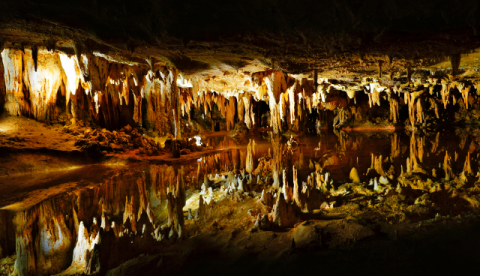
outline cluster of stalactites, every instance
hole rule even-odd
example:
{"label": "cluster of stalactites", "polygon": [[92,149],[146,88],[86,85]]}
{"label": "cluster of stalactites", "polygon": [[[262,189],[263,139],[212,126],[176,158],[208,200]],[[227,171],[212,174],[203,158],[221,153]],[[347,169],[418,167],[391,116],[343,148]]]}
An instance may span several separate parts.
{"label": "cluster of stalactites", "polygon": [[[115,127],[119,127],[119,107],[126,105],[134,105],[132,119],[138,123],[142,124],[142,99],[152,96],[153,104],[157,109],[168,108],[167,101],[171,102],[171,95],[175,88],[176,79],[175,68],[164,67],[154,72],[148,71],[144,76],[140,67],[110,62],[101,57],[90,54],[68,55],[59,51],[50,51],[42,47],[34,49],[28,47],[23,50],[11,48],[4,49],[1,54],[4,67],[4,75],[6,90],[5,111],[12,115],[31,116],[38,120],[43,121],[51,119],[58,115],[55,110],[58,94],[66,98],[66,112],[74,118],[79,116],[80,111],[76,103],[77,98],[82,97],[87,98],[89,113],[95,118],[99,118],[100,112],[105,121],[112,121]],[[152,121],[157,118],[149,116]],[[84,96],[80,95],[83,90]]]}
{"label": "cluster of stalactites", "polygon": [[290,76],[285,76],[283,72],[272,70],[268,70],[263,72],[259,72],[252,74],[253,89],[255,92],[255,99],[258,101],[262,100],[268,103],[270,111],[270,125],[273,129],[274,134],[283,132],[282,126],[282,122],[286,122],[294,127],[297,122],[302,119],[303,114],[302,110],[308,110],[309,114],[319,103],[321,98],[322,91],[318,92],[314,91],[314,82],[305,78],[301,79],[296,79]]}

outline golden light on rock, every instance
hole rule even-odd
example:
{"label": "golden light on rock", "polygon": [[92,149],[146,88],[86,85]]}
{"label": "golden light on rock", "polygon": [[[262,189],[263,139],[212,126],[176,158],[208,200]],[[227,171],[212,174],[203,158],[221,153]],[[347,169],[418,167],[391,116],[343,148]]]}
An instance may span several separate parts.
{"label": "golden light on rock", "polygon": [[368,266],[373,271],[404,274],[434,270],[449,271],[447,262],[438,261],[441,255],[459,267],[468,267],[476,258],[480,192],[480,76],[478,72],[480,41],[474,19],[480,15],[473,0],[459,4],[435,3],[435,11],[426,3],[410,7],[393,2],[293,4],[283,0],[277,3],[185,3],[127,2],[59,5],[8,0],[1,8],[0,119],[0,275],[105,275],[210,274],[229,273],[246,275],[270,273],[294,275],[314,270],[324,274],[353,274]]}

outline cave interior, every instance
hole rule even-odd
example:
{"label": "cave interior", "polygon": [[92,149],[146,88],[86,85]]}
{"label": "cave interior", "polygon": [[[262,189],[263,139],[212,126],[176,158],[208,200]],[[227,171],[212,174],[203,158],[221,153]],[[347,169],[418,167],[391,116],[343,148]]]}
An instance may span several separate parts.
{"label": "cave interior", "polygon": [[480,6],[479,0],[449,1],[443,0],[297,1],[230,1],[208,0],[187,1],[119,0],[50,1],[2,0],[0,10],[0,275],[169,275],[214,274],[247,275],[291,275],[297,273],[367,273],[392,275],[472,272],[479,264],[480,230]]}

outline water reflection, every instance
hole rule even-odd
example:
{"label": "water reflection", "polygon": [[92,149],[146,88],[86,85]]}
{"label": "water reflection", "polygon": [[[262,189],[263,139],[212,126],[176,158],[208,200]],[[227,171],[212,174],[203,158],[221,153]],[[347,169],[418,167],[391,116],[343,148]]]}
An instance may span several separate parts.
{"label": "water reflection", "polygon": [[[461,214],[478,207],[480,187],[477,180],[480,137],[476,130],[456,129],[455,131],[428,133],[361,133],[336,131],[313,137],[281,138],[268,135],[240,140],[234,140],[222,136],[202,138],[202,142],[220,151],[191,161],[171,165],[150,163],[131,164],[115,167],[90,167],[88,171],[72,171],[47,183],[42,183],[42,190],[30,187],[3,194],[0,203],[4,210],[0,215],[5,230],[0,232],[5,255],[12,254],[12,247],[16,250],[15,269],[19,275],[37,274],[41,275],[54,274],[66,270],[70,273],[104,273],[141,253],[156,252],[176,240],[181,240],[203,231],[202,223],[215,217],[216,204],[223,201],[246,202],[251,198],[263,204],[261,209],[248,209],[247,227],[258,230],[271,230],[277,227],[290,227],[310,214],[332,210],[342,213],[353,202],[358,205],[357,215],[362,216],[374,209],[393,223],[411,222]],[[247,217],[247,212],[243,209],[238,212]],[[12,246],[13,233],[15,233],[15,246]]]}

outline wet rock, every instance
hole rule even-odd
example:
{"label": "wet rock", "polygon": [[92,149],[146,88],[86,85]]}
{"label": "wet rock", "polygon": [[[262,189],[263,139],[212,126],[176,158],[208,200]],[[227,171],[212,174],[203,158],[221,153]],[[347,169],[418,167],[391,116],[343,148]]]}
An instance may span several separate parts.
{"label": "wet rock", "polygon": [[62,210],[57,206],[57,202],[46,201],[27,211],[20,212],[15,215],[14,220],[16,235],[16,243],[17,259],[15,264],[15,268],[17,275],[41,275],[58,273],[70,265],[72,245],[74,244],[73,236],[65,221],[65,217]]}
{"label": "wet rock", "polygon": [[266,206],[273,206],[274,200],[273,196],[273,192],[269,191],[262,190],[262,193],[260,198],[259,201]]}
{"label": "wet rock", "polygon": [[355,167],[351,167],[353,168],[351,169],[349,178],[351,179],[353,183],[360,183],[360,179],[356,168]]}
{"label": "wet rock", "polygon": [[151,270],[154,274],[155,269],[157,269],[161,266],[162,260],[159,255],[144,255],[142,254],[136,258],[129,260],[117,267],[108,271],[106,275],[109,276],[121,276],[136,275],[140,271],[145,275],[149,275]]}
{"label": "wet rock", "polygon": [[312,224],[307,221],[300,224],[294,229],[294,233],[293,238],[295,242],[295,248],[307,248],[319,246],[321,245],[321,236],[319,233],[318,225]]}
{"label": "wet rock", "polygon": [[129,125],[128,125],[124,127],[123,130],[125,133],[130,134],[132,131],[132,127]]}
{"label": "wet rock", "polygon": [[281,228],[285,228],[292,227],[299,219],[297,216],[297,212],[296,205],[291,204],[287,204],[284,197],[281,192],[277,197],[276,203],[272,211],[272,223],[277,226]]}

